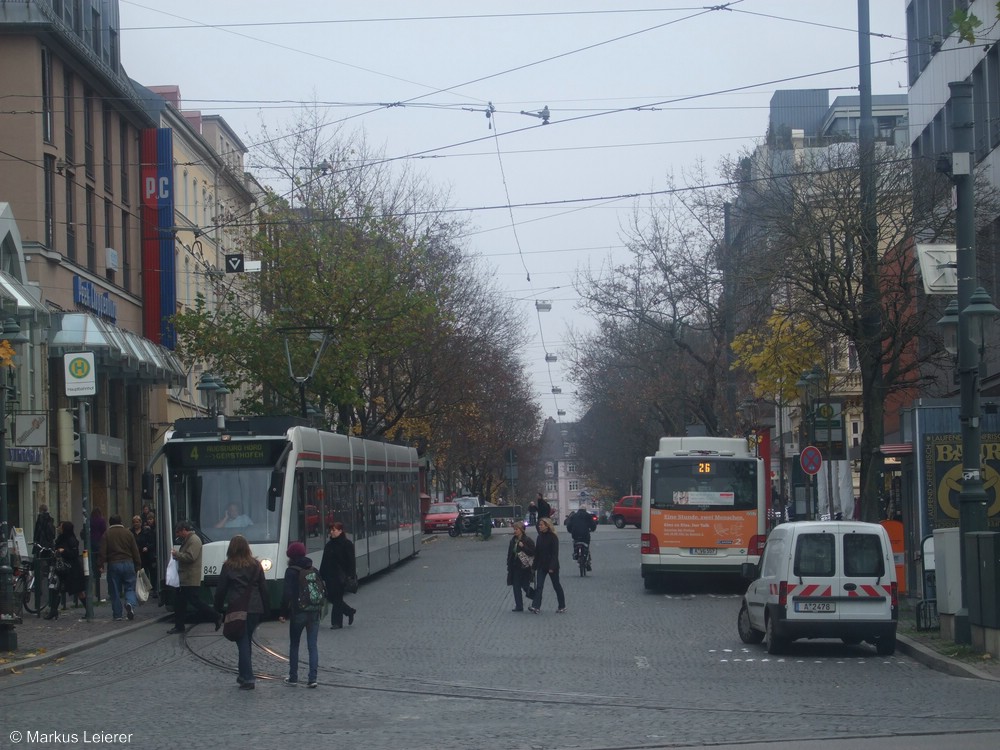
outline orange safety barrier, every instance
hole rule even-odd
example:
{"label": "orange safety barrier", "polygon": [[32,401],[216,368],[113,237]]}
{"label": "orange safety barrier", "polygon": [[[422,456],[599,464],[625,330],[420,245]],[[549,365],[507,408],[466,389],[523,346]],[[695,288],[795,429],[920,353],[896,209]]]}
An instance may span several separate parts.
{"label": "orange safety barrier", "polygon": [[899,594],[905,594],[907,590],[906,579],[905,552],[905,543],[903,523],[899,521],[889,520],[879,522],[886,530],[889,536],[895,565]]}

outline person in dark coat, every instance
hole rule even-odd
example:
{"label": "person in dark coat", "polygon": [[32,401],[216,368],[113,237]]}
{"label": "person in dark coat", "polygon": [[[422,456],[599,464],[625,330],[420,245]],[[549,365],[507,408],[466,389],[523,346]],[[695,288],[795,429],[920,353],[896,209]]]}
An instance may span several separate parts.
{"label": "person in dark coat", "polygon": [[108,525],[103,513],[99,507],[94,507],[91,513],[89,526],[90,530],[90,554],[89,558],[90,562],[91,574],[94,580],[95,592],[95,602],[101,601],[101,577],[98,573],[98,552],[103,537],[107,530]]}
{"label": "person in dark coat", "polygon": [[543,590],[546,577],[550,578],[557,597],[557,613],[564,613],[566,609],[564,592],[559,580],[558,539],[550,518],[539,518],[538,525],[538,534],[535,545],[534,567],[536,574],[535,593],[529,611],[539,615]]}
{"label": "person in dark coat", "polygon": [[513,612],[523,612],[523,605],[522,590],[530,598],[534,593],[531,588],[532,568],[524,566],[518,556],[518,552],[523,552],[532,557],[535,552],[535,544],[525,533],[525,524],[521,521],[514,521],[513,526],[513,535],[509,544],[507,554],[507,584],[513,587],[514,605]]}
{"label": "person in dark coat", "polygon": [[59,532],[54,541],[55,555],[67,565],[64,571],[59,574],[60,584],[58,590],[49,590],[49,611],[44,619],[57,619],[60,594],[65,593],[85,603],[86,599],[86,582],[79,548],[79,544],[72,522],[67,521],[60,523]]}
{"label": "person in dark coat", "polygon": [[535,503],[537,511],[537,517],[539,521],[544,518],[550,518],[552,514],[551,506],[544,498],[542,493],[538,491]]}
{"label": "person in dark coat", "polygon": [[343,616],[347,614],[349,626],[353,623],[357,610],[346,604],[343,599],[346,581],[349,576],[356,576],[356,565],[355,546],[347,536],[341,522],[335,522],[330,525],[329,537],[323,552],[320,568],[320,574],[324,581],[327,599],[331,602],[331,629],[339,629],[343,627]]}
{"label": "person in dark coat", "polygon": [[252,638],[254,631],[267,607],[268,596],[264,572],[260,562],[252,556],[251,549],[245,537],[238,534],[231,539],[227,549],[227,558],[221,570],[215,593],[214,604],[216,611],[221,614],[244,606],[247,613],[245,631],[237,643],[238,653],[238,671],[237,682],[241,690],[255,690],[255,677],[252,665]]}

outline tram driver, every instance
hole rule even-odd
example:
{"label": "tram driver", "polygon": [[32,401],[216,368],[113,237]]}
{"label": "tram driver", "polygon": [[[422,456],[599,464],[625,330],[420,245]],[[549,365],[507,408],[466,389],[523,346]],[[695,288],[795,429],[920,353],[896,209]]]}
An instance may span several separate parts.
{"label": "tram driver", "polygon": [[213,526],[216,528],[243,528],[253,525],[252,519],[244,513],[241,504],[234,502],[228,504],[225,515]]}

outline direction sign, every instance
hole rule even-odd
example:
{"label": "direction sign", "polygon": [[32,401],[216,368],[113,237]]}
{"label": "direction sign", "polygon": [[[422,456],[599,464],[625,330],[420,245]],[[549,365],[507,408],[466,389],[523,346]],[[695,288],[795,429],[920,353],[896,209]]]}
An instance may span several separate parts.
{"label": "direction sign", "polygon": [[240,253],[236,254],[226,254],[225,259],[225,273],[244,273],[244,255]]}
{"label": "direction sign", "polygon": [[823,459],[820,450],[814,446],[810,445],[803,448],[800,455],[800,464],[803,472],[809,475],[816,475],[821,468]]}

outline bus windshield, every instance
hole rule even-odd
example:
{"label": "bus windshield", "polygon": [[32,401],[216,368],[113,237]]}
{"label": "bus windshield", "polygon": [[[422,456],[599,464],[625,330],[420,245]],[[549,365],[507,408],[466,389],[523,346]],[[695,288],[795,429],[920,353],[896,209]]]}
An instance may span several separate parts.
{"label": "bus windshield", "polygon": [[757,510],[757,459],[727,457],[712,454],[707,455],[664,457],[653,458],[651,462],[650,508],[680,510]]}
{"label": "bus windshield", "polygon": [[174,524],[182,520],[190,520],[205,541],[230,540],[235,534],[242,534],[250,542],[277,542],[281,512],[280,503],[273,512],[267,509],[271,470],[267,467],[221,467],[215,468],[183,469],[170,474],[171,506],[175,513]]}

